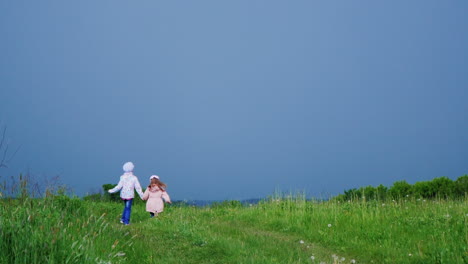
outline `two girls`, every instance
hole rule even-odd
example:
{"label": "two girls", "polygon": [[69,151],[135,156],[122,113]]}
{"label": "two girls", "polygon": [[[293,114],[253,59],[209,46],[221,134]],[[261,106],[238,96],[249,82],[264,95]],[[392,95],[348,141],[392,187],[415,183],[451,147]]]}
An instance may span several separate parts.
{"label": "two girls", "polygon": [[152,175],[150,178],[150,184],[143,194],[142,189],[137,177],[133,175],[134,165],[132,162],[128,162],[123,165],[124,174],[120,178],[118,185],[107,192],[114,193],[120,190],[120,196],[124,203],[124,208],[120,222],[125,225],[129,225],[130,221],[131,210],[134,196],[134,191],[136,190],[142,200],[147,200],[146,209],[152,217],[163,211],[164,207],[164,202],[171,203],[170,198],[166,191],[167,185],[160,181],[158,175]]}

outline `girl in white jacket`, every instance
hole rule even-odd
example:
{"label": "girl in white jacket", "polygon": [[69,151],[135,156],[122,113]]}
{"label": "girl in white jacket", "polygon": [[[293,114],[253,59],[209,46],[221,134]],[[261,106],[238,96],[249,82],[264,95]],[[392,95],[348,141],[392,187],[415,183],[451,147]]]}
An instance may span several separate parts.
{"label": "girl in white jacket", "polygon": [[143,198],[143,194],[142,189],[137,177],[133,173],[134,165],[132,162],[128,162],[123,165],[123,169],[125,173],[120,177],[120,180],[117,186],[113,188],[107,192],[112,193],[120,191],[120,196],[124,202],[124,209],[122,214],[121,223],[128,225],[130,221],[132,203],[134,196],[134,190],[136,190],[142,200]]}

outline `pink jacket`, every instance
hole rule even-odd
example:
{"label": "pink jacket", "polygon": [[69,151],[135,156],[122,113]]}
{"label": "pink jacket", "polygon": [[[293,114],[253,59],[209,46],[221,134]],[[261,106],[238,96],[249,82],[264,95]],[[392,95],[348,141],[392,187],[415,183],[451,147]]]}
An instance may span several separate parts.
{"label": "pink jacket", "polygon": [[143,198],[143,200],[147,200],[146,207],[146,211],[155,213],[159,213],[163,211],[164,207],[164,203],[163,199],[167,202],[171,202],[170,198],[167,192],[162,190],[158,187],[154,187],[152,188],[148,187],[144,193]]}
{"label": "pink jacket", "polygon": [[143,200],[143,194],[142,189],[137,177],[131,172],[127,172],[129,173],[124,173],[120,178],[120,180],[117,186],[113,188],[108,191],[109,193],[113,193],[119,191],[120,189],[120,195],[122,199],[133,199],[134,197],[134,190],[136,190],[139,195]]}

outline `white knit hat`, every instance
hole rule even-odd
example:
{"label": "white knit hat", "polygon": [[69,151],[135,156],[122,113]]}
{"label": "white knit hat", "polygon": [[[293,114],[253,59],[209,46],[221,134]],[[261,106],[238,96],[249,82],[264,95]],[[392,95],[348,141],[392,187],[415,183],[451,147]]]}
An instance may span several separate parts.
{"label": "white knit hat", "polygon": [[150,180],[154,178],[158,179],[159,181],[159,176],[155,175],[151,175],[153,176],[150,176]]}
{"label": "white knit hat", "polygon": [[126,162],[123,166],[123,170],[126,172],[132,172],[134,168],[134,164],[131,162]]}

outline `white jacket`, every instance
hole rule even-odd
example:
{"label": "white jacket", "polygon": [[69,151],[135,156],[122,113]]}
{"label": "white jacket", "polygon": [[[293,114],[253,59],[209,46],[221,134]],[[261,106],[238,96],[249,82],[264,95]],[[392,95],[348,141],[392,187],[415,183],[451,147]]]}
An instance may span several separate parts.
{"label": "white jacket", "polygon": [[134,198],[134,190],[136,190],[140,197],[141,198],[143,198],[143,194],[142,189],[137,177],[131,172],[125,172],[120,178],[120,180],[117,186],[113,188],[108,191],[110,193],[114,193],[120,190],[121,190],[120,195],[121,199],[130,199]]}

